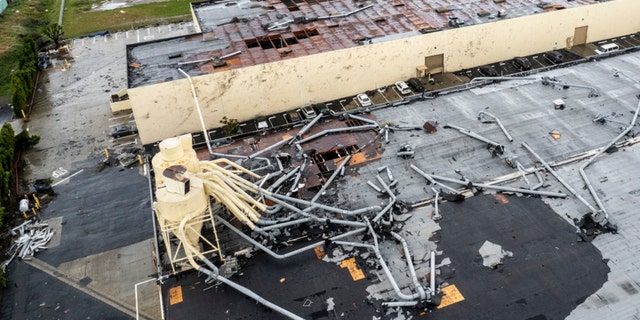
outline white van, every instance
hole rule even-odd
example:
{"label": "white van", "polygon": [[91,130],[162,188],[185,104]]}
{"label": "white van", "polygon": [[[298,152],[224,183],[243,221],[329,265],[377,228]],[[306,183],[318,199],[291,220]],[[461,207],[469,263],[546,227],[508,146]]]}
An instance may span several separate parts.
{"label": "white van", "polygon": [[596,54],[610,53],[611,52],[617,51],[619,50],[619,46],[617,44],[613,43],[609,43],[597,47],[597,48],[595,51]]}
{"label": "white van", "polygon": [[399,92],[404,95],[412,93],[408,85],[403,81],[399,81],[394,84]]}

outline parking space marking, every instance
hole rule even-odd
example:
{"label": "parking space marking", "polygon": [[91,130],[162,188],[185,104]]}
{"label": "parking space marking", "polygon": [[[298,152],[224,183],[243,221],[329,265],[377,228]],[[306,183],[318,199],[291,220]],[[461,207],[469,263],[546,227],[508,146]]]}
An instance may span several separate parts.
{"label": "parking space marking", "polygon": [[54,187],[66,181],[80,173],[83,172],[84,169],[82,169],[73,174],[53,184],[52,183],[52,187]]}
{"label": "parking space marking", "polygon": [[61,167],[52,172],[52,176],[55,178],[58,178],[63,176],[68,173],[68,170],[65,169]]}

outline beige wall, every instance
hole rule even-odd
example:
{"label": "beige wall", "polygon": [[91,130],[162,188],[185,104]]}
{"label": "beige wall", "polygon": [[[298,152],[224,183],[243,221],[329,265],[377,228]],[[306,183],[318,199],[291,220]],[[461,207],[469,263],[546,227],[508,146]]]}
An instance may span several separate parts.
{"label": "beige wall", "polygon": [[[339,98],[383,86],[414,75],[416,67],[424,64],[426,56],[444,53],[444,68],[449,72],[493,62],[510,59],[514,56],[531,54],[551,50],[557,44],[558,49],[565,47],[568,38],[573,36],[576,27],[588,25],[587,41],[591,42],[640,31],[640,0],[617,0],[603,3],[487,23],[353,48],[324,53],[206,75],[192,78],[196,86],[206,125],[211,128],[221,126],[219,120],[224,116],[242,121],[295,108],[306,103],[313,103]],[[184,79],[164,83],[129,89],[129,95],[142,142],[146,144],[168,137],[201,130],[188,80]]]}

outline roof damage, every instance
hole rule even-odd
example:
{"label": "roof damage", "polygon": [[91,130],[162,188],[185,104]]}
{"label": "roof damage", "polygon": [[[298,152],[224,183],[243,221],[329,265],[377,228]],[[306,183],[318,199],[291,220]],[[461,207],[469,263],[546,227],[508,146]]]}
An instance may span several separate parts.
{"label": "roof damage", "polygon": [[[629,81],[617,85],[629,88],[622,105],[629,110],[628,125],[620,133],[591,120],[596,112],[605,113],[601,106],[609,99],[607,86],[590,85],[570,86],[559,91],[547,85],[550,78],[542,77],[532,81],[505,81],[428,100],[415,101],[403,106],[376,110],[356,109],[349,113],[314,116],[303,127],[247,138],[214,149],[214,160],[200,161],[200,169],[184,173],[194,181],[202,180],[205,192],[213,197],[212,220],[218,244],[216,255],[197,255],[195,246],[181,253],[204,262],[181,263],[181,268],[195,268],[207,277],[206,283],[219,289],[222,282],[287,318],[303,318],[319,312],[344,312],[353,316],[373,305],[374,317],[419,315],[426,312],[463,316],[456,303],[485,301],[479,288],[489,284],[481,281],[512,282],[497,301],[515,293],[530,306],[516,313],[523,318],[536,317],[530,313],[546,308],[524,287],[533,286],[532,281],[562,282],[564,287],[580,287],[576,279],[557,272],[580,260],[580,272],[598,274],[582,284],[582,288],[557,300],[546,317],[564,317],[604,283],[608,269],[597,250],[587,242],[604,232],[618,232],[605,202],[591,180],[596,179],[587,170],[615,150],[629,148],[638,141],[632,134],[640,106]],[[299,292],[289,287],[294,279],[283,269],[278,282],[293,292],[272,294],[244,279],[264,252],[268,257],[258,272],[267,277],[279,274],[278,264],[304,260],[308,268],[321,268],[309,256],[333,265],[344,271],[353,282],[366,282],[366,291],[353,296],[353,290],[361,290],[364,284],[333,287],[330,296]],[[549,71],[559,83],[581,83],[592,72],[583,64],[574,71]],[[468,264],[468,258],[494,273],[473,278],[475,263]],[[551,102],[559,96],[571,107],[557,110]],[[569,180],[565,168],[580,165]],[[549,128],[562,133],[557,139],[548,136]],[[171,236],[187,244],[186,233]],[[430,126],[410,126],[419,119]],[[555,249],[563,259],[548,257]],[[572,176],[581,177],[585,192]],[[600,91],[598,95],[588,94],[583,88]],[[202,149],[201,158],[208,159],[210,155]],[[527,275],[527,265],[537,271]],[[568,119],[581,119],[569,126]],[[494,100],[500,94],[505,101]],[[344,311],[350,303],[354,309]]]}
{"label": "roof damage", "polygon": [[[260,2],[242,1],[204,1],[191,4],[202,33],[142,44],[127,46],[129,88],[181,78],[176,68],[180,67],[193,76],[256,65],[280,60],[343,49],[372,43],[392,40],[464,25],[480,24],[500,19],[517,17],[546,11],[537,0],[502,1],[473,1],[463,4],[450,0],[432,1],[300,1],[283,0]],[[592,4],[592,0],[559,0],[554,3],[563,9]]]}

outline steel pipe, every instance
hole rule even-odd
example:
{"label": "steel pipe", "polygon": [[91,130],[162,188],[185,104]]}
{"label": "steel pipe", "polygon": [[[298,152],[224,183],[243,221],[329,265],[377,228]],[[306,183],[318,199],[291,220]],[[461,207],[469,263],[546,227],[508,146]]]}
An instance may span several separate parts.
{"label": "steel pipe", "polygon": [[[543,196],[563,198],[567,197],[567,195],[563,193],[559,193],[542,191],[501,186],[492,185],[480,183],[471,182],[472,185],[479,188],[495,190],[509,192],[513,192],[527,194],[539,195]],[[431,176],[435,179],[455,183],[462,185],[468,185],[470,182],[434,175]]]}
{"label": "steel pipe", "polygon": [[431,184],[440,186],[457,194],[461,193],[457,190],[453,188],[439,182],[434,179],[432,175],[426,173],[413,164],[409,166],[416,172],[421,175],[428,180]]}
{"label": "steel pipe", "polygon": [[604,218],[600,221],[596,221],[606,226],[608,219],[608,213],[604,205],[597,194],[594,188],[590,182],[584,170],[600,155],[605,152],[611,147],[620,139],[626,135],[634,127],[637,120],[640,109],[640,102],[639,102],[631,122],[627,128],[621,133],[617,136],[608,144],[604,147],[600,149],[600,151],[591,157],[587,162],[580,166],[579,171],[581,176],[586,183],[587,187],[600,210],[604,213]]}
{"label": "steel pipe", "polygon": [[556,178],[563,186],[589,209],[592,214],[597,214],[599,211],[590,204],[569,185],[556,171],[529,146],[525,141],[520,144],[526,149],[544,166],[546,170]]}
{"label": "steel pipe", "polygon": [[342,159],[343,160],[339,166],[335,169],[333,173],[327,181],[323,184],[321,188],[311,200],[311,202],[316,202],[320,196],[324,193],[328,186],[332,183],[335,178],[349,161],[353,155],[349,155]]}
{"label": "steel pipe", "polygon": [[513,140],[512,136],[510,135],[500,120],[495,116],[487,112],[483,111],[481,111],[478,116],[478,119],[481,120],[482,116],[485,116],[491,118],[495,121],[506,136],[511,143]]}
{"label": "steel pipe", "polygon": [[498,149],[500,154],[504,153],[504,146],[494,141],[480,135],[470,130],[450,124],[446,124],[443,128],[452,128],[457,130],[461,133],[478,140],[486,143],[493,146]]}
{"label": "steel pipe", "polygon": [[391,235],[397,240],[401,242],[404,252],[406,261],[410,274],[413,283],[417,290],[419,294],[420,299],[423,300],[427,298],[426,294],[419,281],[418,280],[412,261],[410,252],[405,239],[395,232],[391,231]]}
{"label": "steel pipe", "polygon": [[363,131],[375,129],[377,128],[377,125],[362,125],[364,126],[350,127],[342,128],[328,129],[303,139],[297,141],[297,144],[302,144],[328,134],[335,133],[346,132],[359,131]]}

